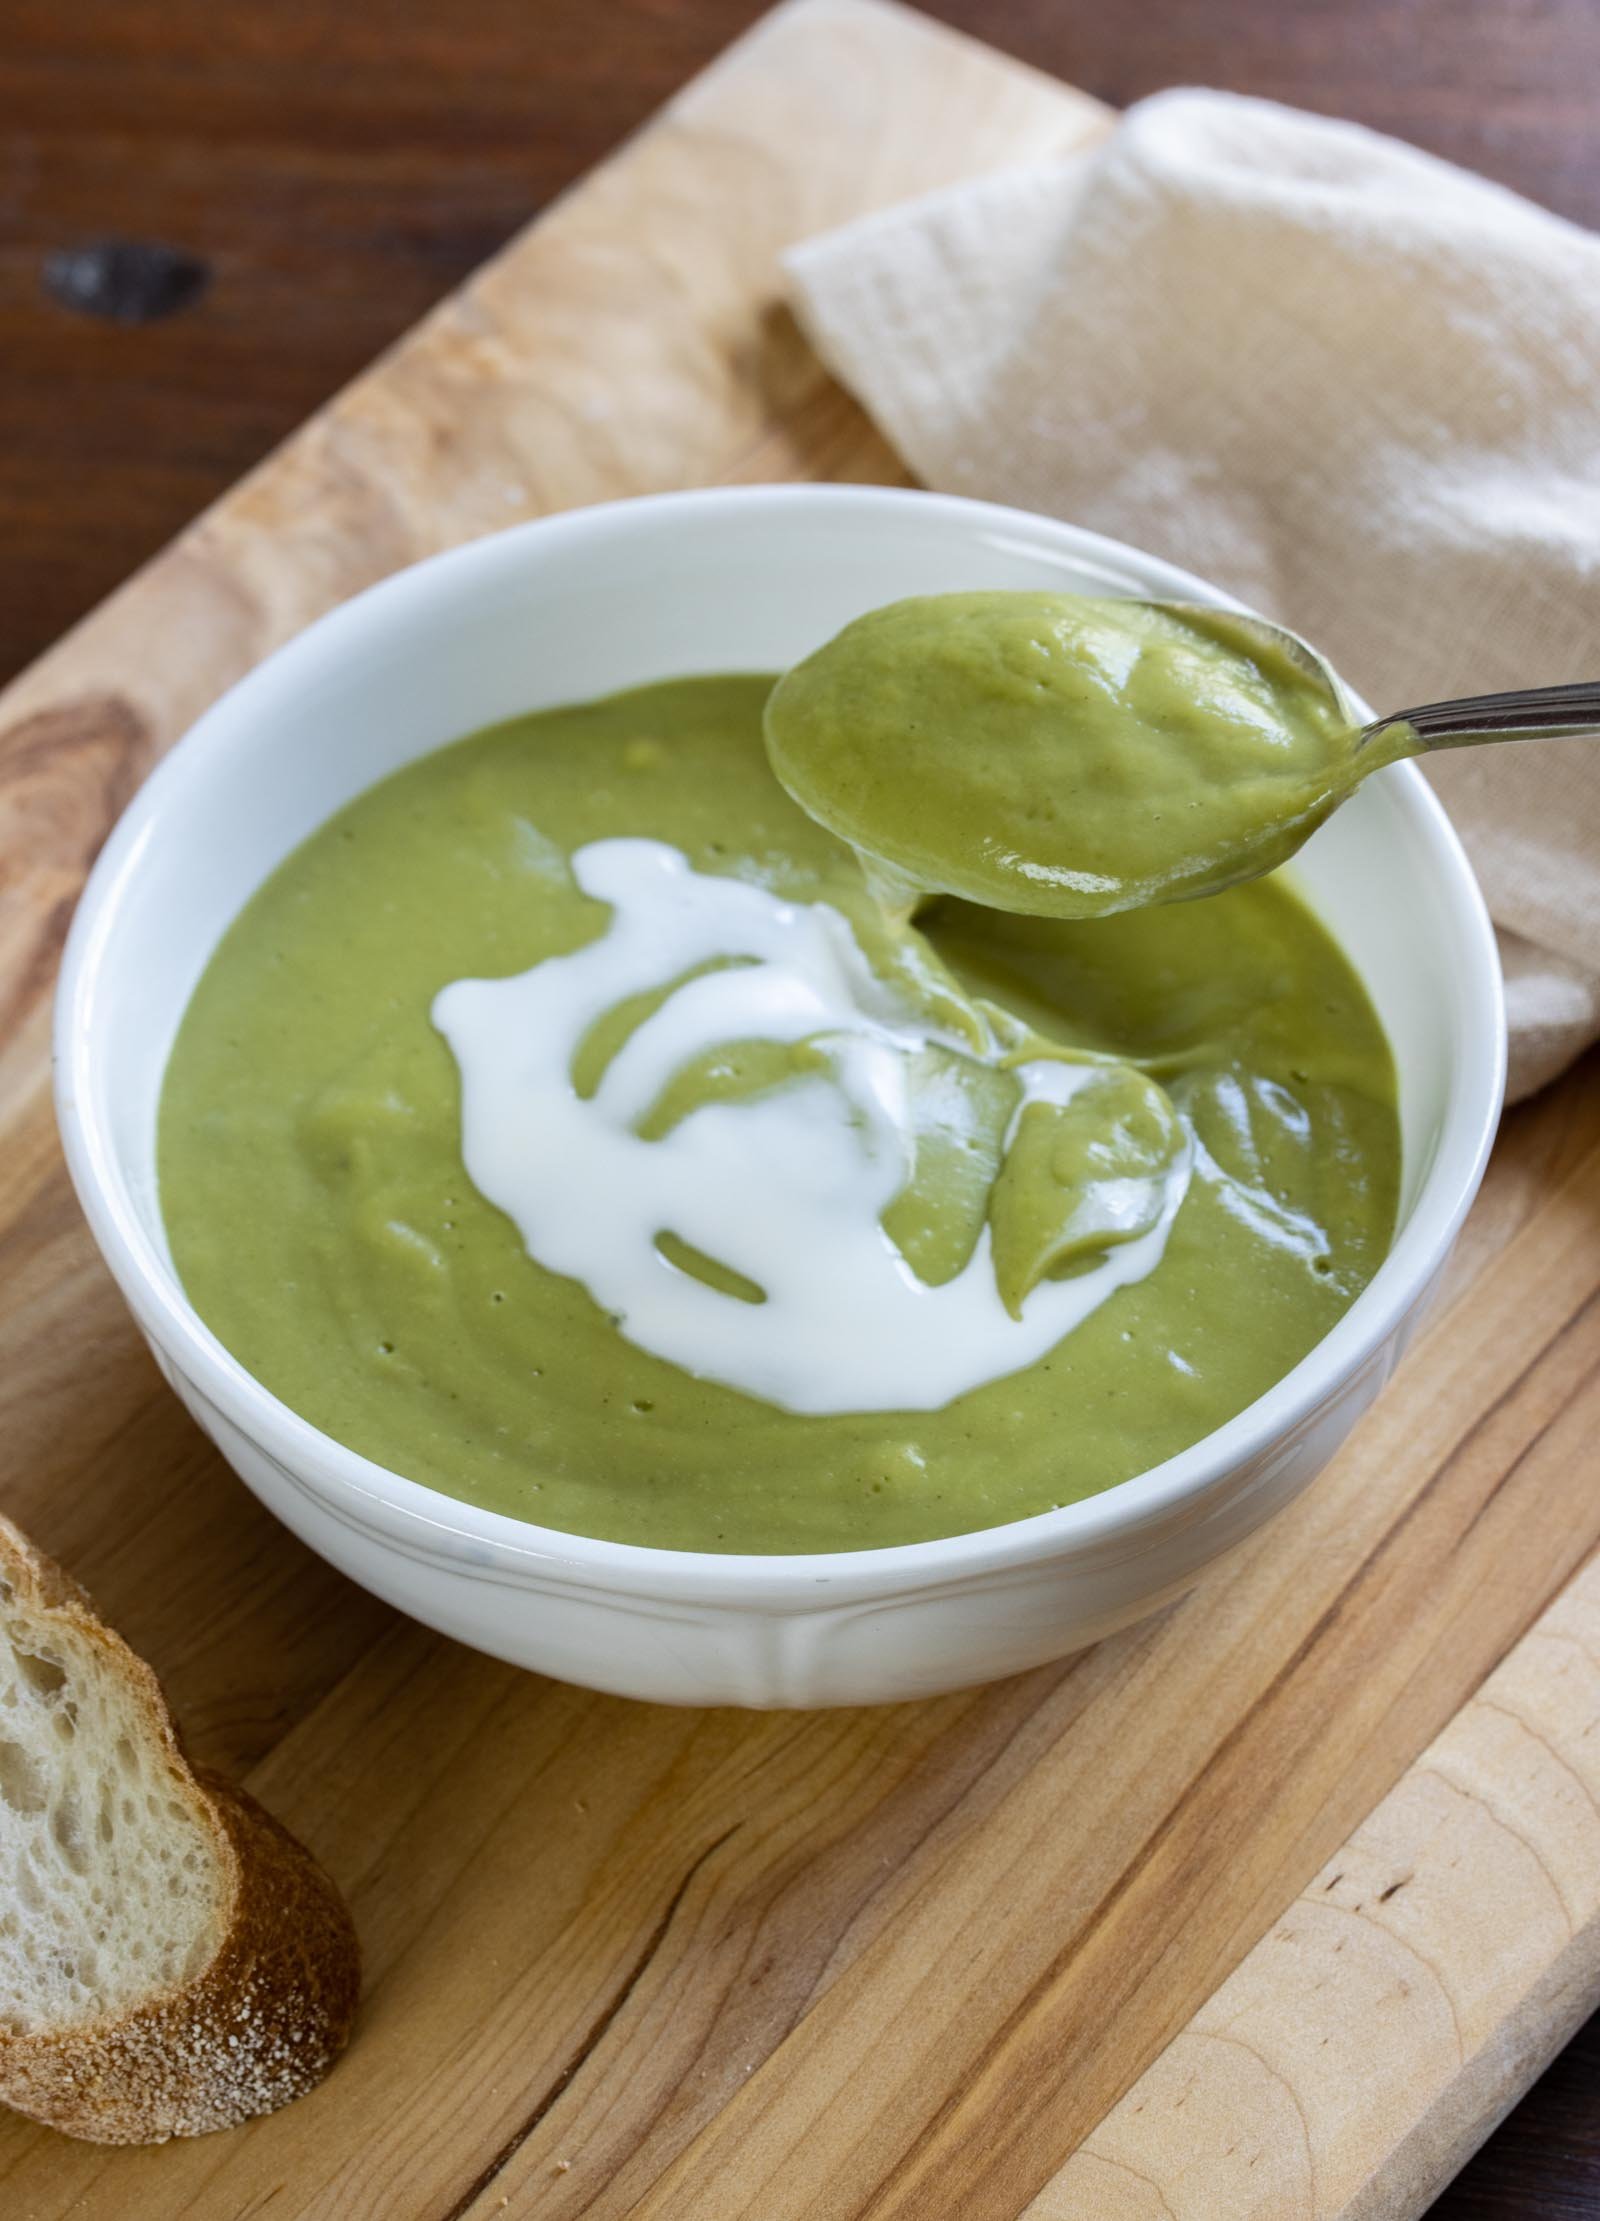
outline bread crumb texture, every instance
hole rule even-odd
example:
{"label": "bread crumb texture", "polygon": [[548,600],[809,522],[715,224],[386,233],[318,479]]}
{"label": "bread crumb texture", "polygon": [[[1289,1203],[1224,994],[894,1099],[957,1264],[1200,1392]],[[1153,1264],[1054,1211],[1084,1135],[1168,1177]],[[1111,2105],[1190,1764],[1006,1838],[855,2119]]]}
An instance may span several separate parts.
{"label": "bread crumb texture", "polygon": [[301,1845],[240,1790],[189,1766],[155,1675],[96,1616],[82,1590],[0,1519],[0,2099],[70,2133],[110,2142],[157,2141],[232,2125],[286,2103],[319,2081],[346,2042],[359,1988],[359,1956],[350,1918],[334,1886]]}

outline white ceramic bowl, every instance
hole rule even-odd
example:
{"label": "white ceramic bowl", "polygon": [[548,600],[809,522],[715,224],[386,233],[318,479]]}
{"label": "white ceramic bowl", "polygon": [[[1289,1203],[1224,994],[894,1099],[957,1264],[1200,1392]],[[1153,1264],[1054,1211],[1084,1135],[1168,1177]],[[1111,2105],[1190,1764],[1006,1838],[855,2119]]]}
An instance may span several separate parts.
{"label": "white ceramic bowl", "polygon": [[980,504],[900,491],[822,486],[695,492],[594,508],[511,529],[403,572],[318,621],[218,702],[155,771],[103,851],[70,933],[57,1014],[58,1112],[72,1175],[97,1240],[168,1380],[254,1492],[316,1551],[404,1611],[480,1649],[575,1682],[662,1701],[796,1707],[909,1698],[1014,1672],[1077,1648],[1172,1598],[1313,1479],[1385,1381],[1435,1286],[1481,1175],[1501,1101],[1504,1023],[1493,935],[1467,861],[1426,783],[1409,765],[1377,775],[1304,852],[1300,883],[1365,977],[1398,1057],[1405,1156],[1400,1228],[1390,1257],[1335,1330],[1276,1387],[1228,1425],[1166,1464],[1083,1503],[962,1538],[835,1555],[757,1557],[659,1551],[554,1532],[458,1502],[365,1461],[292,1413],[234,1361],[190,1308],[171,1266],[158,1210],[154,1150],[158,1092],[176,1026],[212,948],[245,899],[303,837],[359,791],[417,755],[507,715],[681,673],[784,667],[869,607],[909,594],[988,586],[1226,598],[1159,561],[1056,522]]}

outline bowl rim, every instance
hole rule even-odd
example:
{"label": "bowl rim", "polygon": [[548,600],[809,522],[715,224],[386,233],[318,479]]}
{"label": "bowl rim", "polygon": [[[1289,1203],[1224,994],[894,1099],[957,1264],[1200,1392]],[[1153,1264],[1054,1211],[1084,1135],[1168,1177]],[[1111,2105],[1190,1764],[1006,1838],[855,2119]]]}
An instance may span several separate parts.
{"label": "bowl rim", "polygon": [[568,1533],[475,1506],[376,1464],[303,1419],[256,1380],[204,1325],[139,1220],[89,1082],[96,1054],[95,993],[127,890],[153,840],[161,810],[211,748],[247,754],[271,723],[256,723],[257,703],[358,641],[402,623],[409,608],[504,564],[521,562],[531,542],[551,557],[592,536],[765,509],[776,518],[829,510],[1008,536],[1150,581],[1148,590],[1236,609],[1245,606],[1196,576],[1119,541],[1026,510],[914,489],[820,483],[721,487],[625,498],[529,520],[416,561],[319,616],[219,696],[156,764],[112,832],[89,876],[67,938],[55,1007],[56,1112],[71,1177],[97,1243],[140,1327],[204,1400],[303,1489],[371,1534],[467,1573],[709,1605],[784,1608],[804,1599],[857,1600],[939,1589],[1047,1560],[1129,1550],[1153,1523],[1204,1516],[1219,1485],[1281,1441],[1366,1365],[1427,1292],[1476,1193],[1499,1119],[1505,1072],[1503,993],[1493,927],[1466,854],[1440,803],[1414,763],[1380,773],[1422,840],[1457,938],[1466,993],[1462,1054],[1451,1078],[1439,1140],[1409,1219],[1373,1279],[1319,1343],[1254,1403],[1185,1451],[1097,1494],[1057,1509],[935,1540],[832,1552],[754,1554],[676,1550]]}

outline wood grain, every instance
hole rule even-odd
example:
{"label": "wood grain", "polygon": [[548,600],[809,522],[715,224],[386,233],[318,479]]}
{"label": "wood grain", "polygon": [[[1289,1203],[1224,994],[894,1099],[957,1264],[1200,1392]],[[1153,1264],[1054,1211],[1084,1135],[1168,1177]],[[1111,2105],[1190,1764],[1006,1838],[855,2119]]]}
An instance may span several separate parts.
{"label": "wood grain", "polygon": [[[9,533],[6,591],[0,598],[0,681],[22,667],[616,143],[756,16],[761,0],[607,0],[602,38],[587,0],[479,0],[451,11],[430,0],[331,9],[321,0],[85,0],[8,0],[0,64],[0,505]],[[1357,118],[1487,172],[1582,222],[1600,222],[1600,157],[1592,117],[1600,11],[1577,0],[1140,0],[1137,6],[1062,5],[1060,0],[933,0],[933,12],[1117,106],[1171,83],[1211,82]],[[112,231],[172,242],[208,258],[214,282],[197,309],[131,333],[76,319],[43,295],[38,276],[46,255]]]}
{"label": "wood grain", "polygon": [[226,1474],[157,1382],[79,1227],[50,1142],[42,1060],[51,935],[121,785],[229,680],[323,606],[414,555],[534,511],[662,485],[780,475],[887,476],[892,460],[809,359],[779,307],[775,253],[790,237],[953,176],[1082,144],[1105,125],[1095,105],[895,11],[850,0],[802,0],[778,13],[0,701],[1,989],[15,1011],[0,1070],[0,1396],[6,1505],[72,1564],[169,1678],[203,1756],[239,1767],[352,1892],[373,1978],[357,2046],[322,2092],[241,2134],[143,2154],[79,2149],[16,2120],[0,2125],[0,2203],[8,2217],[493,2216],[962,2221],[1412,2214],[1596,1989],[1591,1754],[1600,1588],[1579,1572],[1600,1535],[1600,1496],[1580,1486],[1600,1417],[1600,1090],[1578,1078],[1511,1120],[1457,1266],[1451,1306],[1321,1484],[1182,1606],[1077,1660],[993,1689],[892,1710],[797,1717],[655,1711],[524,1677],[399,1622],[296,1547]]}
{"label": "wood grain", "polygon": [[1472,2149],[1484,2123],[1574,2029],[1600,1985],[1600,1569],[1591,1563],[1356,1831],[1027,2209],[1027,2221],[1074,2221],[1087,2212],[1141,2221],[1179,2212],[1189,2221],[1288,2221],[1291,2216],[1377,2221],[1418,2213]]}

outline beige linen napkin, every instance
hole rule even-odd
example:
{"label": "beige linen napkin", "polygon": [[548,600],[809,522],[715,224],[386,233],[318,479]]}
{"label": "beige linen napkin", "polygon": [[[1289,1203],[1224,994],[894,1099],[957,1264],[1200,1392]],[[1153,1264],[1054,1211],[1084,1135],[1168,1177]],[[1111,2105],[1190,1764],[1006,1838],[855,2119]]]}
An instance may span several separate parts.
{"label": "beige linen napkin", "polygon": [[[1312,637],[1378,708],[1600,674],[1600,240],[1493,185],[1368,131],[1228,94],[1180,90],[1140,103],[1101,148],[1056,167],[1011,171],[882,213],[795,249],[788,262],[799,316],[817,348],[928,485],[1047,511],[1130,541],[1194,569]],[[1543,1084],[1600,1032],[1600,741],[1527,742],[1434,758],[1428,768],[1469,846],[1501,934],[1509,994],[1513,1097]]]}

